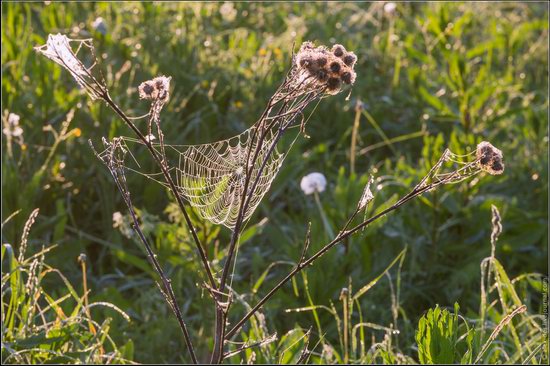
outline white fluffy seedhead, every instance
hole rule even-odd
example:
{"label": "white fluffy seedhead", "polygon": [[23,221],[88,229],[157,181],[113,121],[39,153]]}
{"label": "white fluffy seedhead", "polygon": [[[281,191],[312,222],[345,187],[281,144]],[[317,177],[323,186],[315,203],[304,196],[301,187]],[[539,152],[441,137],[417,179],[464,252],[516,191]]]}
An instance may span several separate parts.
{"label": "white fluffy seedhead", "polygon": [[[61,34],[50,34],[45,45],[35,47],[34,50],[55,62],[70,72],[73,77],[80,86],[85,89],[92,99],[99,99],[106,91],[106,87],[104,81],[100,82],[92,75],[92,70],[96,63],[93,54],[93,47],[91,39],[78,40],[70,39],[66,36]],[[90,66],[86,66],[77,56],[82,47],[88,48],[92,53],[94,61]],[[78,44],[76,51],[71,47],[71,43]]]}

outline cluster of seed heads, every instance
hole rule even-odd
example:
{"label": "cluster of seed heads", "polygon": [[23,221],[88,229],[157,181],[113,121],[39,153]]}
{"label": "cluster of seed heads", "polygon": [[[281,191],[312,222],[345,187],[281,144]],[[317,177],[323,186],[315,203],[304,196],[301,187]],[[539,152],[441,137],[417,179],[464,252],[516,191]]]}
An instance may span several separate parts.
{"label": "cluster of seed heads", "polygon": [[492,175],[499,175],[503,173],[504,169],[503,156],[502,151],[493,146],[491,143],[485,141],[478,144],[476,151],[476,157],[479,163],[480,168],[485,171]]}
{"label": "cluster of seed heads", "polygon": [[354,66],[357,60],[357,56],[352,52],[348,52],[341,44],[335,44],[330,50],[324,46],[314,47],[313,43],[309,42],[304,42],[296,56],[297,66],[311,76],[320,84],[326,86],[327,93],[332,94],[337,94],[340,90],[343,84],[349,85],[355,83],[356,74],[354,70]]}
{"label": "cluster of seed heads", "polygon": [[171,77],[160,76],[150,80],[141,83],[138,88],[140,98],[150,100],[165,102],[169,99],[169,88]]}

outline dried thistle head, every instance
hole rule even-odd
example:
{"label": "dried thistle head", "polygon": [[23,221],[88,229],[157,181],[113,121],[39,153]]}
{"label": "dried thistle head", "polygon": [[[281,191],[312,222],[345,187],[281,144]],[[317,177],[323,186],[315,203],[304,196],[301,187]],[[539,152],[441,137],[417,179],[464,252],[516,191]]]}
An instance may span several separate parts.
{"label": "dried thistle head", "polygon": [[504,169],[503,156],[502,151],[493,146],[492,144],[486,141],[484,141],[477,145],[476,156],[480,169],[487,172],[492,175],[499,175],[503,173]]}
{"label": "dried thistle head", "polygon": [[350,85],[355,82],[356,74],[353,68],[358,57],[352,52],[348,52],[342,45],[336,44],[330,49],[324,46],[315,47],[312,42],[304,42],[296,56],[295,63],[298,69],[299,74],[301,74],[303,79],[311,78],[319,88],[328,94],[336,94],[340,92],[343,84]]}
{"label": "dried thistle head", "polygon": [[155,101],[159,101],[165,103],[169,100],[169,89],[171,78],[172,77],[160,76],[150,80],[141,83],[138,88],[140,98]]}

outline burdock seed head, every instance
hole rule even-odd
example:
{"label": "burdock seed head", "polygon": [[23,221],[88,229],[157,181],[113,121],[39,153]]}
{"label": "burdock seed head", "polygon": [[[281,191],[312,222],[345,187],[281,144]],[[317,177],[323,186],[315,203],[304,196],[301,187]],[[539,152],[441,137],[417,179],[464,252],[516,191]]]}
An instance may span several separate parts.
{"label": "burdock seed head", "polygon": [[341,86],[341,82],[339,78],[333,77],[332,77],[328,79],[327,83],[328,91],[331,92],[338,92]]}
{"label": "burdock seed head", "polygon": [[141,83],[138,88],[140,98],[143,99],[154,100],[158,100],[162,102],[166,102],[169,98],[169,88],[171,77],[160,76],[150,80]]}
{"label": "burdock seed head", "polygon": [[317,73],[317,78],[320,82],[324,82],[327,81],[328,77],[328,73],[323,69],[319,69]]}
{"label": "burdock seed head", "polygon": [[355,80],[355,73],[347,72],[348,71],[344,72],[343,72],[341,76],[341,80],[346,84],[353,84]]}
{"label": "burdock seed head", "polygon": [[[353,68],[357,58],[353,52],[347,52],[342,45],[336,44],[330,49],[324,46],[315,47],[311,42],[306,42],[301,45],[299,52],[295,55],[295,64],[300,85],[308,85],[308,87],[321,88],[318,90],[324,90],[329,94],[337,94],[341,89],[343,83],[349,85],[355,83],[356,74]],[[304,80],[312,80],[313,77],[313,84],[302,84]]]}
{"label": "burdock seed head", "polygon": [[492,175],[501,175],[504,171],[503,155],[501,151],[488,142],[484,141],[477,145],[476,156],[481,170],[485,171]]}
{"label": "burdock seed head", "polygon": [[332,51],[335,56],[340,57],[345,53],[345,49],[342,45],[338,44],[335,44],[332,49]]}
{"label": "burdock seed head", "polygon": [[139,92],[140,99],[153,99],[152,95],[154,91],[154,87],[152,81],[150,80],[141,83],[138,88]]}
{"label": "burdock seed head", "polygon": [[349,52],[344,56],[343,60],[346,65],[350,67],[353,67],[357,59],[357,57],[353,52]]}
{"label": "burdock seed head", "polygon": [[339,62],[335,60],[336,61],[331,62],[330,65],[330,70],[335,73],[339,73],[341,69],[341,66]]}
{"label": "burdock seed head", "polygon": [[327,58],[324,56],[319,56],[316,61],[317,65],[320,67],[324,67],[327,63]]}
{"label": "burdock seed head", "polygon": [[302,67],[307,67],[312,64],[313,58],[307,53],[308,54],[303,54],[298,60],[299,65]]}

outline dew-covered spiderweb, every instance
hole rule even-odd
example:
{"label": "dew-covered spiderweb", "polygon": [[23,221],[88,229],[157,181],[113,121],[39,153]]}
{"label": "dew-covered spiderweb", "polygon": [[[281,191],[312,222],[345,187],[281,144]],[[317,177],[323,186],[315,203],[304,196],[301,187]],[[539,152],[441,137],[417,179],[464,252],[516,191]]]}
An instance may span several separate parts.
{"label": "dew-covered spiderweb", "polygon": [[[262,117],[251,127],[240,134],[231,138],[206,144],[190,145],[152,144],[159,153],[164,149],[167,155],[173,157],[171,172],[175,177],[177,192],[195,208],[201,217],[217,224],[221,224],[232,229],[241,214],[243,222],[248,220],[270,187],[280,168],[287,154],[299,135],[297,130],[289,146],[280,151],[278,145],[282,135],[290,129],[304,126],[307,120],[303,113],[307,105],[325,95],[316,81],[303,76],[299,70],[293,68],[286,80],[271,99]],[[157,173],[144,173],[143,169],[133,168],[127,163],[127,168],[165,185],[161,175]],[[132,150],[129,144],[143,144],[135,138],[121,137],[128,149]],[[246,179],[248,175],[249,181],[245,192]]]}
{"label": "dew-covered spiderweb", "polygon": [[[199,145],[175,145],[165,144],[158,114],[168,98],[168,93],[159,108],[154,108],[154,99],[149,117],[148,133],[145,139],[153,148],[162,162],[164,170],[175,176],[176,194],[188,201],[204,219],[233,229],[238,221],[248,220],[270,187],[286,156],[300,133],[296,133],[291,145],[279,150],[277,146],[282,135],[290,129],[299,126],[302,133],[308,119],[304,115],[306,107],[312,102],[340,92],[343,85],[355,83],[354,66],[357,58],[353,52],[349,52],[341,45],[334,45],[331,50],[323,46],[315,47],[311,42],[304,42],[298,53],[293,55],[291,67],[284,80],[272,97],[260,118],[250,128],[238,135],[225,140]],[[46,44],[35,48],[35,50],[67,69],[78,83],[94,99],[107,99],[108,93],[104,78],[94,76],[92,71],[97,64],[91,40],[77,40],[58,34],[49,36]],[[125,169],[134,171],[167,186],[167,182],[160,172],[144,172],[132,153],[131,144],[144,144],[143,139],[119,137],[116,146],[131,155],[134,165],[117,161]],[[151,118],[158,127],[159,143],[151,143],[155,138],[151,132]],[[89,51],[87,56],[78,53],[84,49]],[[90,55],[93,62],[83,61]],[[111,156],[99,153],[101,158]],[[172,160],[167,156],[171,154],[176,157]]]}

